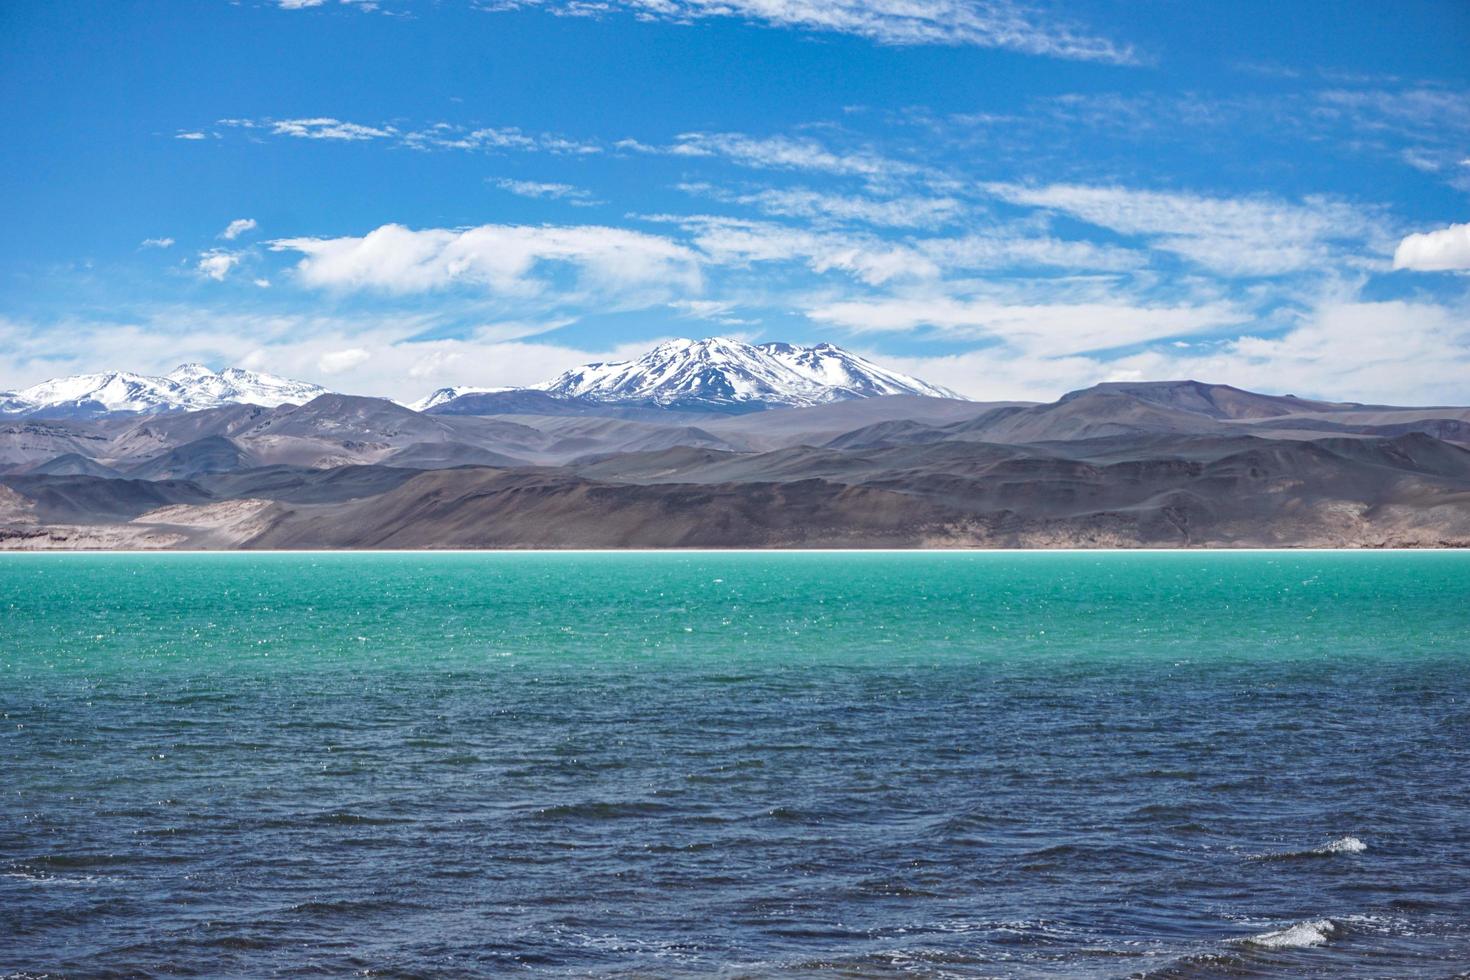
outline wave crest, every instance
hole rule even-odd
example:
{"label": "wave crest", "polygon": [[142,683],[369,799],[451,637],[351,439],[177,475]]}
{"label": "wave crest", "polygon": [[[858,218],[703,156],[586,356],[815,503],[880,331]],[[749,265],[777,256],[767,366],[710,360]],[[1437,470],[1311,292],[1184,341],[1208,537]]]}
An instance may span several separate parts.
{"label": "wave crest", "polygon": [[1332,920],[1326,918],[1297,923],[1285,928],[1267,932],[1241,940],[1246,944],[1273,949],[1313,947],[1324,944],[1340,929]]}
{"label": "wave crest", "polygon": [[1303,850],[1258,855],[1253,859],[1267,861],[1327,857],[1336,855],[1361,853],[1368,850],[1366,843],[1354,836],[1349,835],[1341,837],[1319,847]]}

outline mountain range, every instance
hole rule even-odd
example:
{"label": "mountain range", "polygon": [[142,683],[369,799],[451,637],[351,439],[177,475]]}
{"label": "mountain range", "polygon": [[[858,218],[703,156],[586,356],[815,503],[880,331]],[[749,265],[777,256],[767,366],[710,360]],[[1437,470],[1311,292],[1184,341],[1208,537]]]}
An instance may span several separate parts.
{"label": "mountain range", "polygon": [[[514,402],[516,392],[541,392],[570,406],[611,405],[709,412],[742,412],[781,406],[806,406],[899,393],[958,399],[952,391],[883,368],[867,359],[827,343],[806,347],[782,343],[752,345],[720,337],[697,341],[681,339],[664,342],[632,361],[588,364],[529,388],[444,387],[406,406],[420,412],[439,408],[454,415],[459,398],[511,394],[501,402]],[[325,387],[235,368],[215,372],[199,364],[183,364],[166,376],[154,377],[118,371],[53,379],[19,391],[0,393],[0,415],[89,419],[119,413],[160,414],[246,404],[272,407],[288,403],[301,404],[329,391]]]}
{"label": "mountain range", "polygon": [[270,407],[288,403],[301,404],[328,391],[322,386],[233,367],[217,372],[197,363],[185,363],[165,376],[148,376],[122,371],[77,375],[49,380],[19,391],[0,392],[0,414],[37,417],[94,418],[118,413],[151,414],[209,409],[234,404],[252,404]]}
{"label": "mountain range", "polygon": [[186,366],[162,379],[116,374],[53,382],[7,396],[30,409],[0,418],[0,548],[1031,547],[1470,546],[1470,407],[1401,407],[1315,400],[1187,380],[1100,384],[1047,403],[967,401],[824,344],[808,348],[712,341],[663,344],[636,361],[583,367],[535,388],[447,392],[417,410],[385,399],[338,394],[263,375]]}

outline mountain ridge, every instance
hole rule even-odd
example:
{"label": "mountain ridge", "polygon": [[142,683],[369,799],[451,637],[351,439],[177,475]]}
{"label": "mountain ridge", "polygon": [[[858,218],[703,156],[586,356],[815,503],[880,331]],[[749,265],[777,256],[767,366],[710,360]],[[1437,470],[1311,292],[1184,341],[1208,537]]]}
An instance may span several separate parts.
{"label": "mountain ridge", "polygon": [[15,392],[0,392],[0,415],[63,418],[92,418],[115,414],[145,415],[204,410],[234,404],[254,404],[269,407],[308,401],[328,391],[320,385],[233,367],[216,372],[197,362],[183,363],[166,375],[152,376],[123,371],[111,371],[54,378]]}
{"label": "mountain ridge", "polygon": [[[414,411],[441,414],[494,414],[509,407],[512,414],[539,404],[544,411],[560,414],[604,406],[704,412],[744,412],[776,407],[804,407],[847,400],[903,394],[964,400],[955,392],[888,369],[830,343],[805,346],[776,342],[754,345],[719,337],[701,340],[677,339],[660,343],[632,361],[586,363],[547,381],[522,387],[444,386],[421,399],[397,403]],[[118,414],[160,414],[204,410],[230,404],[253,404],[268,407],[304,403],[332,391],[320,385],[232,367],[217,372],[191,361],[160,377],[116,370],[54,378],[18,391],[0,392],[0,416],[47,418],[96,418]]]}
{"label": "mountain ridge", "polygon": [[568,371],[546,383],[532,387],[552,394],[614,404],[647,404],[676,409],[681,407],[810,406],[854,398],[901,394],[914,394],[945,398],[960,398],[955,392],[881,367],[873,362],[826,342],[809,347],[776,342],[754,345],[717,336],[697,341],[680,338],[661,343],[635,360],[591,363]]}

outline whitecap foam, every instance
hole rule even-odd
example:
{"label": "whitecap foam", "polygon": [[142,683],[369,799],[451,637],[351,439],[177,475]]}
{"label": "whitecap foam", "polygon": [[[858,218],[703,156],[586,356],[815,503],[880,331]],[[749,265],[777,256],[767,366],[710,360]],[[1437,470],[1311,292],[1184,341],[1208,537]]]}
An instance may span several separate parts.
{"label": "whitecap foam", "polygon": [[1272,853],[1254,856],[1253,860],[1271,861],[1321,857],[1346,854],[1358,854],[1368,850],[1368,845],[1357,837],[1349,835],[1336,839],[1318,847],[1304,850]]}
{"label": "whitecap foam", "polygon": [[1324,918],[1297,923],[1285,928],[1267,932],[1241,940],[1250,945],[1276,949],[1313,947],[1324,944],[1338,931],[1338,927],[1329,919]]}

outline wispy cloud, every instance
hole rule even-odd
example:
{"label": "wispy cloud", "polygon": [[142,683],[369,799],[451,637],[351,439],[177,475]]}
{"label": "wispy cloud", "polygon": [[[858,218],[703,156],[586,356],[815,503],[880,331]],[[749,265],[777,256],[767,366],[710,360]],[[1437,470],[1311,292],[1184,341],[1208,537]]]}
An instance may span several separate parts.
{"label": "wispy cloud", "polygon": [[[420,150],[453,150],[486,152],[513,151],[576,155],[589,155],[604,152],[597,143],[572,139],[552,133],[529,133],[515,127],[473,127],[445,122],[437,122],[409,128],[389,123],[370,124],[325,117],[277,119],[268,117],[256,118],[221,118],[214,124],[222,128],[248,131],[257,139],[266,136],[345,142],[383,142],[388,145]],[[207,138],[202,131],[186,138]]]}
{"label": "wispy cloud", "polygon": [[806,315],[815,321],[858,332],[904,332],[927,326],[952,337],[967,339],[998,339],[1036,356],[1052,356],[1118,348],[1153,340],[1191,334],[1246,320],[1245,315],[1227,305],[1160,307],[1113,303],[1013,305],[986,300],[964,300],[946,297],[922,296],[831,303],[809,309]]}
{"label": "wispy cloud", "polygon": [[614,11],[627,12],[644,19],[681,23],[712,17],[731,17],[771,26],[864,37],[880,44],[900,46],[925,45],[970,46],[1007,49],[1059,58],[1129,65],[1140,60],[1131,46],[1089,32],[1033,6],[1009,0],[733,0],[491,0],[485,0],[484,9],[501,10],[537,7],[567,16],[595,16]]}
{"label": "wispy cloud", "polygon": [[814,138],[779,135],[763,137],[731,132],[713,133],[692,132],[679,135],[671,146],[655,148],[637,144],[641,149],[687,157],[721,157],[742,166],[762,169],[818,172],[831,175],[885,180],[921,174],[922,168],[910,163],[894,160],[867,149],[834,150]]}
{"label": "wispy cloud", "polygon": [[543,152],[565,155],[591,155],[603,152],[602,147],[594,142],[573,139],[552,133],[528,133],[517,127],[483,127],[475,128],[440,122],[404,133],[401,138],[404,145],[418,149],[445,149],[475,151],[494,151],[513,150],[525,152]]}
{"label": "wispy cloud", "polygon": [[595,203],[590,191],[566,183],[529,181],[506,178],[493,178],[490,182],[501,189],[518,196],[534,199],[549,199],[562,200],[577,206],[589,206]]}
{"label": "wispy cloud", "polygon": [[690,235],[690,242],[715,266],[798,263],[818,274],[841,272],[867,285],[881,285],[896,281],[938,281],[949,275],[987,271],[1047,268],[1081,272],[1113,272],[1138,269],[1148,261],[1141,253],[1117,246],[1068,241],[1000,226],[962,236],[890,238],[864,231],[795,227],[775,222],[707,215],[683,216],[649,216],[650,220],[679,225]]}
{"label": "wispy cloud", "polygon": [[161,237],[157,238],[148,238],[143,240],[140,244],[140,248],[151,248],[166,249],[175,244],[175,240],[170,237]]}
{"label": "wispy cloud", "polygon": [[323,140],[360,141],[389,138],[397,134],[393,127],[381,127],[358,124],[327,117],[275,120],[269,123],[272,134],[306,139]]}
{"label": "wispy cloud", "polygon": [[984,185],[984,190],[1010,203],[1056,211],[1119,234],[1146,238],[1152,247],[1177,254],[1205,268],[1230,276],[1274,276],[1333,264],[1333,257],[1341,245],[1363,258],[1386,252],[1388,242],[1380,222],[1373,216],[1347,203],[1320,197],[1291,202],[1263,195],[1229,198],[1186,193],[1149,191],[1122,187],[1061,184],[1039,186],[997,183]]}
{"label": "wispy cloud", "polygon": [[952,196],[929,196],[914,194],[883,198],[818,191],[808,188],[768,188],[756,191],[736,192],[704,183],[686,183],[678,186],[684,191],[728,203],[755,208],[766,215],[806,219],[818,223],[839,223],[858,222],[881,227],[904,228],[929,228],[951,223],[962,217],[970,208]]}

